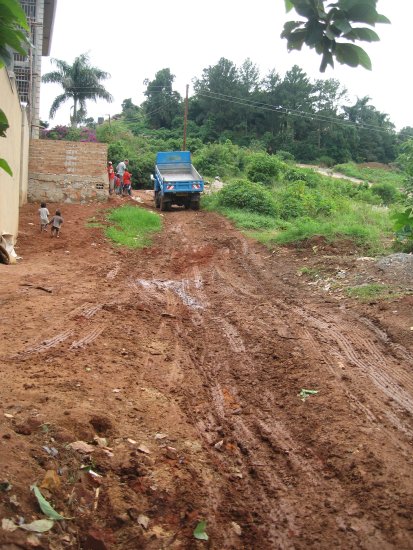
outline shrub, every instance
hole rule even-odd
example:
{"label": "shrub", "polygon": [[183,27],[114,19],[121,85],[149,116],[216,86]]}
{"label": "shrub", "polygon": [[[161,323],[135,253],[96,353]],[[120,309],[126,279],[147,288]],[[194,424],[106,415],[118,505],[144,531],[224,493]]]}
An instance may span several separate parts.
{"label": "shrub", "polygon": [[197,169],[203,176],[212,177],[218,176],[222,177],[238,175],[243,168],[244,164],[245,151],[236,145],[232,144],[228,139],[225,143],[217,143],[204,146],[197,150],[193,157],[193,163]]}
{"label": "shrub", "polygon": [[321,216],[327,216],[331,214],[335,206],[333,199],[324,195],[317,190],[313,189],[309,189],[304,181],[296,181],[276,191],[276,195],[277,207],[280,218],[287,220],[304,216],[314,217]]}
{"label": "shrub", "polygon": [[316,159],[316,163],[321,166],[324,167],[330,168],[334,166],[335,162],[335,160],[331,157],[326,155],[322,155],[324,156],[321,156]]}
{"label": "shrub", "polygon": [[284,181],[289,182],[304,182],[308,187],[313,188],[317,187],[321,183],[321,178],[318,174],[311,170],[307,170],[298,168],[288,168],[285,172],[283,177]]}
{"label": "shrub", "polygon": [[252,212],[268,215],[275,215],[278,211],[274,200],[270,192],[258,184],[247,180],[236,180],[224,186],[222,190],[218,192],[218,204],[225,207],[243,209]]}
{"label": "shrub", "polygon": [[295,160],[295,158],[293,154],[291,152],[282,150],[278,150],[275,156],[281,160],[285,162],[291,162]]}
{"label": "shrub", "polygon": [[380,183],[374,184],[371,188],[372,193],[373,193],[381,198],[383,204],[387,206],[397,201],[400,196],[400,194],[395,186],[389,183]]}
{"label": "shrub", "polygon": [[264,152],[256,152],[249,155],[247,159],[247,175],[250,181],[257,182],[267,185],[274,183],[282,170],[284,163],[277,157]]}

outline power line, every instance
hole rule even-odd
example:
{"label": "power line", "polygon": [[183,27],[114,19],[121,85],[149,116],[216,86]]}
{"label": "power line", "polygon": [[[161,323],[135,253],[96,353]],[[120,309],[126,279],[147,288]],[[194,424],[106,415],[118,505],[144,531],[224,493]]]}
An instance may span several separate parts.
{"label": "power line", "polygon": [[244,98],[240,98],[216,92],[205,91],[207,92],[197,92],[197,95],[209,98],[219,100],[252,108],[266,110],[280,114],[296,116],[313,120],[320,122],[327,122],[348,127],[353,127],[360,129],[370,130],[387,134],[390,134],[389,130],[382,129],[378,127],[364,123],[359,123],[331,117],[317,113],[310,113],[277,105],[272,105],[265,103],[258,102]]}

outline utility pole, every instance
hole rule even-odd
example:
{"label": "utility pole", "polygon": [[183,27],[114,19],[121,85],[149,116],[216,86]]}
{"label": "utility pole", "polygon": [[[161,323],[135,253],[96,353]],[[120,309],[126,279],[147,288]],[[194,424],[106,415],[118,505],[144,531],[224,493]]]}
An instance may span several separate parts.
{"label": "utility pole", "polygon": [[187,127],[188,107],[188,95],[189,85],[186,85],[186,95],[185,100],[184,119],[183,139],[183,149],[181,150],[185,151],[186,149],[186,143]]}

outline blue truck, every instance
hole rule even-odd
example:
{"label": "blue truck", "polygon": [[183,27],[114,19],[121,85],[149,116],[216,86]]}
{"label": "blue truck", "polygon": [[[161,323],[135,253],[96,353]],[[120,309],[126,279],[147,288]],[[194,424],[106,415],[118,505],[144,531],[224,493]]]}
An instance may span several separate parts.
{"label": "blue truck", "polygon": [[152,177],[154,182],[154,198],[155,206],[163,211],[170,210],[173,204],[184,207],[188,209],[198,210],[200,206],[200,196],[204,189],[204,181],[191,162],[191,155],[189,151],[176,151],[174,152],[158,152],[156,158],[155,173]]}

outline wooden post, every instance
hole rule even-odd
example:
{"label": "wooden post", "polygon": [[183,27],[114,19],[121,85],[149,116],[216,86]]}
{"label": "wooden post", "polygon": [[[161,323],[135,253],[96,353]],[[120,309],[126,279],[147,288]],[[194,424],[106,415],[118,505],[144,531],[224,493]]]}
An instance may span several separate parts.
{"label": "wooden post", "polygon": [[185,151],[186,149],[186,143],[187,127],[188,107],[188,95],[189,85],[186,85],[186,95],[185,100],[184,119],[183,139],[183,149],[181,150]]}

